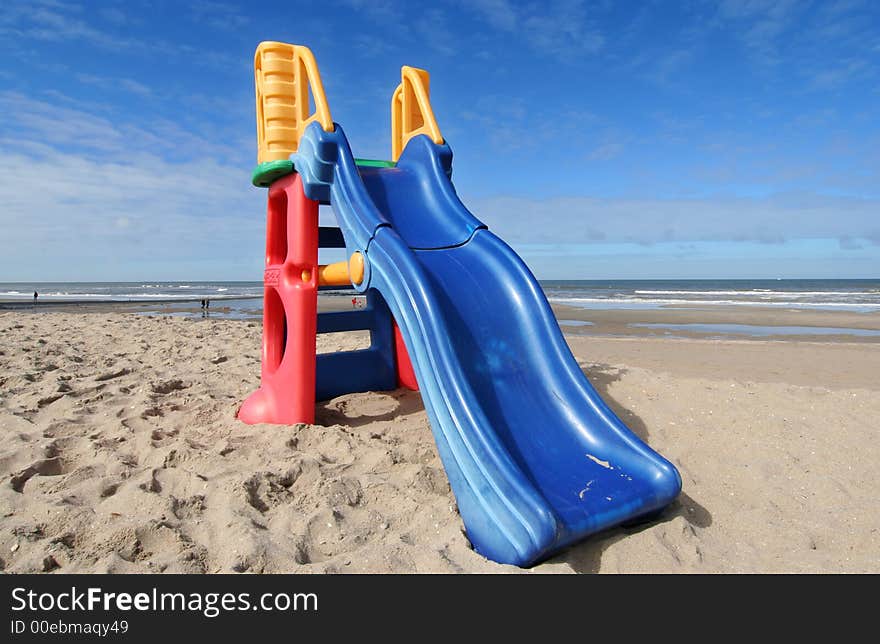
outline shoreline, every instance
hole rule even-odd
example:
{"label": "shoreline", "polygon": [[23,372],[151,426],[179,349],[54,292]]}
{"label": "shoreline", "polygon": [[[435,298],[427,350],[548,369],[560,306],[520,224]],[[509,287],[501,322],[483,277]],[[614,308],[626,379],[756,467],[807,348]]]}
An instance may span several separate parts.
{"label": "shoreline", "polygon": [[[880,344],[880,311],[818,310],[795,308],[750,306],[742,305],[639,308],[584,308],[551,302],[551,308],[564,334],[572,337],[591,336],[630,338],[708,339],[833,342]],[[17,312],[25,314],[60,312],[91,314],[119,312],[162,316],[262,321],[262,296],[213,299],[207,312],[199,307],[199,298],[149,301],[68,301],[33,304],[29,303],[0,301],[0,314]],[[321,294],[318,300],[318,312],[351,310],[351,294],[333,295]]]}
{"label": "shoreline", "polygon": [[22,299],[0,299],[0,310],[13,310],[55,308],[82,307],[86,308],[93,307],[121,308],[130,307],[184,304],[199,302],[203,299],[208,299],[213,302],[257,300],[262,299],[264,295],[243,295],[226,297],[218,296],[212,296],[177,298],[152,298],[135,299],[131,298],[126,300],[114,299],[54,299],[44,300],[36,302]]}

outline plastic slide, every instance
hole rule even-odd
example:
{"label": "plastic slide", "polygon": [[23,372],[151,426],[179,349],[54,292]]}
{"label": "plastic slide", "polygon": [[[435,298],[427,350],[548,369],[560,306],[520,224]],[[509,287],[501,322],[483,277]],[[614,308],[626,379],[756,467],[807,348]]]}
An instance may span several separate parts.
{"label": "plastic slide", "polygon": [[675,499],[682,485],[676,467],[648,447],[617,418],[589,383],[566,343],[541,288],[523,261],[462,205],[451,182],[452,150],[424,135],[411,137],[395,167],[357,167],[342,127],[327,132],[317,123],[309,124],[292,161],[302,178],[307,198],[332,204],[349,253],[360,252],[366,259],[362,289],[374,288],[382,295],[401,330],[416,375],[435,439],[471,543],[480,554],[500,562],[527,566],[590,534],[658,512]]}

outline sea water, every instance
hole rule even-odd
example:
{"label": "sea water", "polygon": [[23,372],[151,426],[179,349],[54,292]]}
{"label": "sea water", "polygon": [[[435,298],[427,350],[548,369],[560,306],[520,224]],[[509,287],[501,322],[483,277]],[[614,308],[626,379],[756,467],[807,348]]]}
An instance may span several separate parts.
{"label": "sea water", "polygon": [[[709,309],[726,306],[752,306],[864,312],[880,312],[880,280],[870,279],[830,280],[800,280],[590,280],[542,281],[541,285],[551,302],[587,309],[646,309],[669,308]],[[38,283],[12,282],[0,283],[0,302],[31,302],[36,289],[40,303],[83,302],[197,303],[202,298],[211,299],[211,314],[216,317],[251,318],[260,316],[263,285],[258,281],[201,281],[104,282],[48,282]],[[325,294],[350,296],[350,292],[330,291]]]}
{"label": "sea water", "polygon": [[542,281],[541,285],[551,302],[587,309],[715,308],[726,306],[750,306],[867,312],[880,311],[880,279],[814,280],[650,280],[646,281],[626,280],[615,281],[593,280]]}

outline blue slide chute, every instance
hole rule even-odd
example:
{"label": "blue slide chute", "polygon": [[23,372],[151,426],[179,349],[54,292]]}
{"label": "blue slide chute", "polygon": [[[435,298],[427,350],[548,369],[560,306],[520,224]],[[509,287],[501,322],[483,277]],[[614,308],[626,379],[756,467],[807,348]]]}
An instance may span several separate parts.
{"label": "blue slide chute", "polygon": [[402,331],[434,435],[470,541],[479,553],[503,564],[530,565],[591,534],[660,511],[678,496],[682,482],[675,467],[640,440],[610,409],[588,381],[568,347],[540,285],[520,257],[462,205],[451,182],[452,150],[421,135],[410,140],[395,168],[357,167],[341,126],[329,133],[312,123],[292,158],[309,198],[332,204],[349,253],[364,253],[367,270],[360,290],[375,289],[381,294]]}

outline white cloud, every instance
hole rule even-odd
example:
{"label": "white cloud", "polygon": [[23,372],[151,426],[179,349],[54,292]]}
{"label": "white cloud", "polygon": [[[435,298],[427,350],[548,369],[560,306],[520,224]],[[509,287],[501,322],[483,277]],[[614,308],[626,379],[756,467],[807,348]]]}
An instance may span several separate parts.
{"label": "white cloud", "polygon": [[193,276],[176,273],[181,265],[193,270],[204,263],[206,276],[258,279],[264,226],[265,192],[249,186],[250,167],[232,161],[241,151],[161,120],[135,125],[75,107],[63,107],[12,93],[0,94],[0,110],[17,116],[0,138],[0,204],[0,226],[5,233],[0,240],[0,276],[4,279],[140,279],[160,276],[155,272],[165,270],[164,278]]}
{"label": "white cloud", "polygon": [[[129,116],[83,102],[58,100],[48,101],[36,99],[16,92],[0,92],[0,111],[13,116],[7,121],[6,139],[14,130],[15,144],[27,147],[45,145],[60,149],[76,149],[78,154],[92,157],[100,153],[104,159],[109,154],[131,159],[141,154],[166,154],[182,159],[189,157],[194,159],[207,157],[226,159],[239,159],[243,157],[242,141],[227,141],[223,131],[213,125],[209,133],[201,133],[197,123],[191,128],[184,117],[181,122],[155,117],[149,123],[125,120]],[[247,148],[246,156],[250,157],[251,148]]]}
{"label": "white cloud", "polygon": [[[140,267],[160,260],[169,264],[168,276],[173,276],[176,264],[196,259],[222,268],[224,257],[237,264],[252,262],[258,265],[262,250],[264,193],[250,186],[245,172],[208,160],[193,164],[142,158],[140,163],[92,160],[46,148],[40,153],[0,153],[0,172],[5,178],[0,184],[0,226],[5,231],[0,246],[0,274],[6,279],[35,279],[112,279],[118,277],[105,271],[109,263],[124,265],[129,278],[150,278]],[[241,278],[257,278],[258,270]]]}

